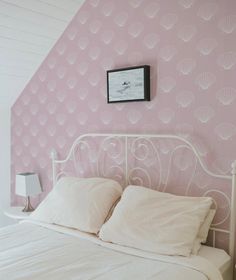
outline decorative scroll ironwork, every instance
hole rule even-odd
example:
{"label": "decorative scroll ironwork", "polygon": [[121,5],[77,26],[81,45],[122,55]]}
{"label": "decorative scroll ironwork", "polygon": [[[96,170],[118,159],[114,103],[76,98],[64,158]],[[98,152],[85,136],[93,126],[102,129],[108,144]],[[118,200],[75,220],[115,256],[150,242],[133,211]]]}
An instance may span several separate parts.
{"label": "decorative scroll ironwork", "polygon": [[[161,191],[165,191],[187,196],[211,196],[214,200],[217,213],[213,223],[213,244],[217,239],[216,232],[230,233],[229,226],[231,204],[230,202],[231,190],[230,186],[231,176],[219,174],[215,174],[205,167],[202,158],[192,144],[185,139],[174,135],[146,135],[92,134],[79,137],[74,143],[66,159],[53,161],[54,183],[62,176],[95,177],[101,177],[112,178],[116,180],[124,187],[130,184],[141,185]],[[222,191],[222,184],[225,184],[225,192]]]}

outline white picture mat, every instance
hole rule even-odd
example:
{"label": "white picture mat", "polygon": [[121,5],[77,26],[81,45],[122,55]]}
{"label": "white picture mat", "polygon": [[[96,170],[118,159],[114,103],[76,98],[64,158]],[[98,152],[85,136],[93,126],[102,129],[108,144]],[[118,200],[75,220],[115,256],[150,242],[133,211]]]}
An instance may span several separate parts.
{"label": "white picture mat", "polygon": [[120,101],[129,100],[144,99],[144,68],[136,68],[138,69],[133,69],[118,71],[111,72],[108,74],[109,94],[109,101]]}

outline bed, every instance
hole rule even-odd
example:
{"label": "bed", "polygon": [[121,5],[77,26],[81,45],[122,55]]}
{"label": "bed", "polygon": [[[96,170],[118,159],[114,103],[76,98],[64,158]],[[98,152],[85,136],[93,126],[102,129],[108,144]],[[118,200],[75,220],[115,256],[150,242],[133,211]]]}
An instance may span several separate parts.
{"label": "bed", "polygon": [[[53,186],[57,183],[60,178],[66,176],[114,178],[124,189],[127,185],[134,184],[144,186],[151,189],[157,189],[162,192],[173,192],[178,195],[193,196],[212,196],[217,211],[208,236],[207,246],[202,245],[197,255],[192,255],[188,257],[163,255],[105,241],[93,234],[67,227],[28,219],[18,224],[6,227],[0,230],[0,280],[55,279],[151,279],[159,280],[170,279],[226,280],[233,279],[233,274],[235,211],[235,183],[236,165],[232,164],[232,176],[214,173],[207,168],[199,152],[189,140],[175,135],[104,134],[85,134],[75,140],[66,158],[62,160],[58,159],[55,151],[51,152],[52,158]],[[225,192],[221,191],[223,183],[225,187]]]}

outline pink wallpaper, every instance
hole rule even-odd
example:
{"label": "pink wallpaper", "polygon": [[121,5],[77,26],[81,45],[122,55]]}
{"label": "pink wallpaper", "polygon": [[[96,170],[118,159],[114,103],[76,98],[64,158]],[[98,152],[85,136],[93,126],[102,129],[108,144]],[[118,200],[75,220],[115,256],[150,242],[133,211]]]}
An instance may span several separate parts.
{"label": "pink wallpaper", "polygon": [[[87,132],[105,132],[174,133],[194,139],[202,155],[212,164],[213,168],[224,173],[229,172],[231,163],[236,157],[236,120],[235,116],[236,96],[236,2],[232,0],[143,0],[87,0],[43,63],[24,90],[12,109],[12,205],[22,203],[21,198],[14,195],[14,179],[17,172],[34,171],[40,174],[44,192],[34,203],[43,198],[51,187],[51,163],[49,157],[51,148],[58,149],[60,157],[64,157],[73,140],[78,136]],[[151,102],[106,104],[106,70],[141,64],[151,64]]]}

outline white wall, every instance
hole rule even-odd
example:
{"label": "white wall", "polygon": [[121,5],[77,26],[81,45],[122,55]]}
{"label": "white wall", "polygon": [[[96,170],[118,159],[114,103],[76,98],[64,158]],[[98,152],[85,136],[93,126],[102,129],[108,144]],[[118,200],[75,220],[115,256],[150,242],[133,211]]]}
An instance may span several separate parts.
{"label": "white wall", "polygon": [[6,217],[3,213],[4,208],[11,206],[10,205],[10,126],[10,106],[2,104],[0,104],[0,181],[1,179],[0,188],[0,227],[14,222],[13,220]]}

